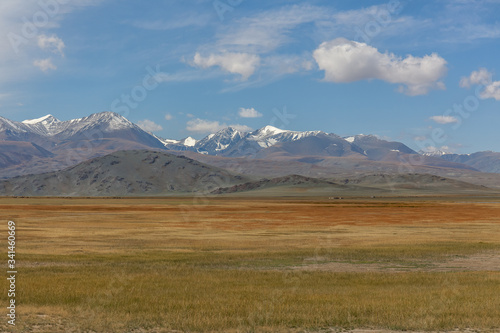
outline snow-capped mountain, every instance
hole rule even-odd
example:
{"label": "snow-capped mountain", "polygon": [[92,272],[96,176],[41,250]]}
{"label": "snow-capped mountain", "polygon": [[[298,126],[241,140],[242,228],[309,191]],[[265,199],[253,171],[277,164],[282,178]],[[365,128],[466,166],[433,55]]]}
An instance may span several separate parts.
{"label": "snow-capped mountain", "polygon": [[29,129],[39,134],[45,136],[51,136],[56,134],[61,123],[61,121],[49,114],[43,117],[35,119],[25,120],[21,123],[31,128]]}
{"label": "snow-capped mountain", "polygon": [[153,134],[153,136],[157,139],[164,145],[166,149],[171,150],[183,151],[188,150],[192,150],[195,145],[196,145],[197,141],[197,140],[191,137],[190,136],[180,140],[170,139],[165,139],[160,137]]}
{"label": "snow-capped mountain", "polygon": [[116,131],[132,129],[138,129],[139,127],[120,115],[112,112],[102,112],[93,114],[87,117],[65,121],[61,121],[49,114],[43,117],[37,119],[25,120],[22,123],[32,131],[38,134],[49,137],[57,136],[61,139],[66,139],[78,133],[90,130],[98,130],[104,133],[108,133]]}
{"label": "snow-capped mountain", "polygon": [[306,155],[337,156],[364,156],[376,160],[384,160],[388,155],[392,159],[396,159],[401,154],[418,154],[413,150],[401,143],[382,140],[372,135],[359,135],[343,138],[332,133],[327,133],[320,131],[293,131],[280,129],[272,126],[266,126],[251,132],[242,132],[230,127],[221,130],[216,133],[211,134],[189,146],[180,141],[161,139],[167,149],[174,150],[187,150],[197,152],[202,154],[229,157],[254,157],[259,158],[279,153],[289,155],[297,155],[302,154]]}
{"label": "snow-capped mountain", "polygon": [[320,131],[304,131],[304,132],[284,130],[271,126],[266,126],[251,132],[242,132],[230,127],[221,130],[216,133],[211,134],[202,139],[197,141],[189,137],[181,141],[164,139],[159,138],[164,144],[167,149],[174,150],[189,150],[208,155],[227,156],[237,157],[242,156],[253,156],[261,150],[267,148],[271,147],[279,143],[296,141],[306,137],[318,135],[324,133]]}
{"label": "snow-capped mountain", "polygon": [[448,152],[440,150],[428,151],[419,150],[419,154],[426,156],[439,157],[440,157],[447,154],[451,154]]}
{"label": "snow-capped mountain", "polygon": [[248,133],[241,132],[231,127],[228,127],[206,137],[198,142],[194,147],[196,151],[204,154],[213,155],[222,155],[229,149],[233,147],[246,137]]}
{"label": "snow-capped mountain", "polygon": [[93,141],[108,138],[128,140],[155,148],[163,148],[163,144],[151,135],[119,114],[111,112],[94,113],[87,117],[65,121],[61,121],[50,114],[40,118],[27,120],[20,122],[11,121],[0,117],[0,139],[12,141],[25,141],[37,143],[45,148],[55,146],[67,141],[76,141],[89,140]]}
{"label": "snow-capped mountain", "polygon": [[[5,143],[0,146],[0,158],[5,169],[12,166],[12,170],[3,169],[0,177],[12,176],[29,173],[37,173],[62,169],[92,158],[102,156],[120,150],[145,149],[164,149],[164,145],[154,137],[120,115],[112,112],[95,113],[87,117],[65,121],[61,121],[51,115],[35,119],[31,119],[20,122],[13,121],[0,117],[0,143]],[[12,158],[12,152],[18,150],[17,158]],[[43,153],[33,154],[35,150]]]}
{"label": "snow-capped mountain", "polygon": [[259,146],[263,148],[267,148],[274,145],[279,142],[294,141],[299,140],[305,137],[311,136],[315,136],[325,132],[317,131],[303,131],[305,132],[283,130],[272,126],[266,126],[253,132],[249,133],[248,140],[255,141]]}

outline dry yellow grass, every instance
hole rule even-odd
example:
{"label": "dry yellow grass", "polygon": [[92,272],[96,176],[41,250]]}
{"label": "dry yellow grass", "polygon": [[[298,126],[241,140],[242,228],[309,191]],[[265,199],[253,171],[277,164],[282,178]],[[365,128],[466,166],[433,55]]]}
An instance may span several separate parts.
{"label": "dry yellow grass", "polygon": [[[347,200],[334,202],[325,200],[167,198],[116,199],[2,198],[0,209],[5,220],[15,220],[18,227],[18,332],[129,332],[134,330],[227,331],[235,332],[309,330],[332,328],[377,328],[403,330],[500,329],[500,267],[495,267],[500,253],[500,203],[496,200],[474,202],[466,198],[436,201],[387,199],[383,200]],[[0,301],[6,305],[7,297],[5,292],[0,295]],[[6,231],[0,245],[6,249]],[[6,281],[0,284],[6,291]]]}

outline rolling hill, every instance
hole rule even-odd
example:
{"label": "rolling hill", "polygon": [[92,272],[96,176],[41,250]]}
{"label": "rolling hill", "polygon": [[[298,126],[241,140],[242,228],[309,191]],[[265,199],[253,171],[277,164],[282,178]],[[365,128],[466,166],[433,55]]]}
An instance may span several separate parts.
{"label": "rolling hill", "polygon": [[177,195],[189,193],[208,193],[219,187],[230,186],[248,181],[248,177],[237,175],[221,169],[198,162],[188,158],[155,151],[136,150],[134,151],[122,151],[87,161],[61,171],[47,173],[35,175],[20,176],[6,180],[0,182],[0,195],[21,196],[131,196],[154,195]]}

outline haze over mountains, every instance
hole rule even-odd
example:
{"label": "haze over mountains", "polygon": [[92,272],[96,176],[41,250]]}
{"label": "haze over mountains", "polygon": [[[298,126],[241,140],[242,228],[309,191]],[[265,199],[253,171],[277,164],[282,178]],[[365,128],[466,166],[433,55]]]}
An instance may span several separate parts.
{"label": "haze over mountains", "polygon": [[[152,151],[168,151],[176,155],[183,155],[206,164],[208,168],[214,168],[214,174],[221,175],[222,169],[234,176],[248,175],[257,179],[261,177],[282,177],[295,174],[313,178],[352,177],[376,173],[393,174],[429,174],[474,182],[478,185],[493,184],[498,180],[495,176],[486,176],[480,172],[500,172],[500,153],[484,152],[468,155],[445,154],[437,156],[418,153],[401,142],[389,142],[372,135],[358,135],[344,138],[332,133],[317,131],[288,131],[269,126],[250,132],[242,132],[229,127],[198,140],[189,137],[181,140],[164,139],[147,132],[118,114],[110,112],[102,112],[78,119],[61,121],[50,115],[41,118],[16,122],[0,117],[0,178],[4,179],[22,175],[37,174],[66,169],[64,174],[56,176],[65,178],[70,184],[76,184],[77,175],[73,174],[82,168],[87,169],[90,165],[84,164],[75,168],[65,169],[80,163],[119,151],[145,150]],[[102,175],[108,183],[115,179],[106,173],[106,162],[93,171]],[[95,195],[106,187],[97,187],[86,184],[84,193]],[[140,184],[145,179],[124,179],[117,183]],[[144,192],[157,193],[164,192],[166,188],[155,187]],[[134,165],[132,156],[122,156],[127,162],[121,165]],[[176,184],[173,191],[190,191],[189,187],[183,189]],[[139,192],[140,186],[130,185],[131,192]],[[258,188],[274,183],[263,182]],[[113,188],[109,193],[123,193]],[[194,171],[192,177],[203,177]],[[16,188],[20,189],[24,186],[21,181]],[[56,187],[51,193],[62,189]],[[50,180],[54,175],[43,178]]]}

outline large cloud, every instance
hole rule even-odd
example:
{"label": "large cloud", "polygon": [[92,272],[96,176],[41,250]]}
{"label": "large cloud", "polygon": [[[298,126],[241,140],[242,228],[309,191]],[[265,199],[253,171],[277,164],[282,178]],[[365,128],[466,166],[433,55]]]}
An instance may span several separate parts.
{"label": "large cloud", "polygon": [[426,94],[432,89],[445,89],[444,83],[440,81],[447,72],[446,61],[435,53],[421,57],[415,57],[409,54],[405,59],[390,53],[381,53],[375,48],[366,44],[352,41],[342,38],[322,43],[314,52],[313,56],[321,70],[325,70],[325,80],[333,82],[351,82],[365,80],[377,79],[392,83],[400,84],[400,91],[412,96]]}
{"label": "large cloud", "polygon": [[193,60],[194,65],[205,69],[210,67],[217,66],[228,72],[235,74],[240,74],[242,80],[246,80],[253,74],[260,63],[260,57],[256,55],[245,53],[239,53],[225,52],[227,53],[215,54],[211,54],[204,58],[200,53],[196,53]]}

